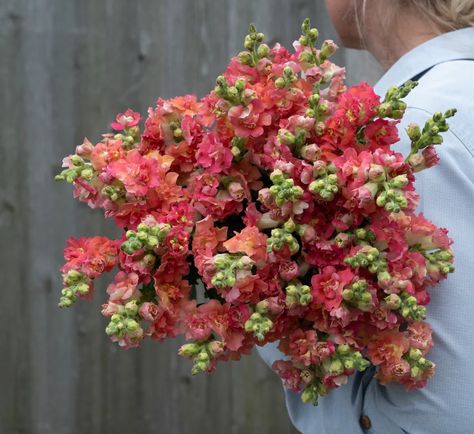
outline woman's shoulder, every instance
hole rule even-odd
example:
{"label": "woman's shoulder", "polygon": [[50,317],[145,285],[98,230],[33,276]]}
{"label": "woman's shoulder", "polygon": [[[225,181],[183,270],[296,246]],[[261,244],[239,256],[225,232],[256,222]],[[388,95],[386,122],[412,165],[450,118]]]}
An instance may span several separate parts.
{"label": "woman's shoulder", "polygon": [[470,154],[474,157],[474,87],[473,83],[474,75],[474,60],[455,60],[437,64],[424,74],[420,80],[418,85],[406,99],[408,105],[407,118],[414,117],[428,117],[437,112],[444,112],[452,107],[457,109],[456,115],[449,121],[451,133],[466,147]]}

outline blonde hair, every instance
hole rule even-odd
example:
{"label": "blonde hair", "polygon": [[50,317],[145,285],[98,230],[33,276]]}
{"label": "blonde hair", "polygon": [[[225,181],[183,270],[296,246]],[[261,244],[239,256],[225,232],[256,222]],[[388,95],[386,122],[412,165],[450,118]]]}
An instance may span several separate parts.
{"label": "blonde hair", "polygon": [[467,27],[474,27],[474,0],[400,0],[400,4],[411,6],[417,9],[419,13],[427,18],[442,32],[447,31],[455,30]]}
{"label": "blonde hair", "polygon": [[[386,5],[388,12],[384,18],[387,20],[384,27],[388,27],[393,16],[397,12],[397,8],[410,7],[417,11],[422,16],[429,20],[438,32],[442,33],[468,27],[474,27],[474,0],[386,0]],[[365,19],[367,0],[353,0],[356,23],[360,35],[363,35],[362,29]]]}

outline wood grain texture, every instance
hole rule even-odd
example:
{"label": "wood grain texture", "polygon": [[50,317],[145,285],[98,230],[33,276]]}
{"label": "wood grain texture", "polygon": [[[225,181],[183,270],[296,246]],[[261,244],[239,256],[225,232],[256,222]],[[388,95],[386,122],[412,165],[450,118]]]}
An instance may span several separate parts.
{"label": "wood grain texture", "polygon": [[[94,303],[80,303],[71,310],[58,310],[57,305],[61,282],[58,270],[62,261],[62,250],[68,236],[115,235],[112,222],[103,220],[101,214],[73,201],[70,187],[53,183],[53,175],[58,172],[61,159],[86,136],[96,141],[116,114],[130,106],[143,113],[157,98],[189,93],[204,94],[209,90],[231,55],[239,51],[249,22],[254,21],[270,40],[289,44],[298,36],[301,20],[309,15],[325,38],[335,38],[334,31],[328,21],[321,1],[308,0],[1,0],[0,5],[0,111],[3,122],[0,131],[0,315],[0,434],[125,434],[139,432],[143,434],[209,434],[296,433],[286,414],[280,382],[255,354],[239,362],[220,365],[214,375],[191,378],[190,363],[175,356],[180,341],[162,343],[146,342],[140,350],[122,351],[111,344],[103,331],[106,323],[99,312],[107,277],[101,280]],[[336,60],[349,66],[351,83],[365,79],[373,82],[381,73],[372,61],[341,50]]]}

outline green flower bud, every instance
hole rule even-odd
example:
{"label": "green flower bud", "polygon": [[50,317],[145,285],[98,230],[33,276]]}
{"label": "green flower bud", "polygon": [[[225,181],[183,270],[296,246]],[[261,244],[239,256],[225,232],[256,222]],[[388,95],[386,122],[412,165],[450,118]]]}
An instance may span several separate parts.
{"label": "green flower bud", "polygon": [[422,354],[420,350],[416,348],[410,348],[409,353],[408,355],[410,359],[417,361],[421,358]]}
{"label": "green flower bud", "polygon": [[140,326],[137,321],[136,321],[132,319],[127,319],[125,322],[125,327],[127,331],[128,332],[133,333],[137,332],[140,328]]}
{"label": "green flower bud", "polygon": [[300,53],[299,57],[299,61],[303,63],[306,63],[311,65],[315,63],[316,60],[314,54],[310,52],[304,51]]}
{"label": "green flower bud", "polygon": [[338,354],[342,355],[346,355],[350,353],[350,349],[349,345],[345,344],[342,344],[338,346],[336,350]]}
{"label": "green flower bud", "polygon": [[414,142],[418,141],[421,137],[421,131],[420,127],[416,124],[415,123],[411,123],[406,130],[407,133],[411,141]]}
{"label": "green flower bud", "polygon": [[405,187],[408,183],[408,179],[406,174],[401,174],[403,175],[399,175],[393,178],[389,181],[390,186],[394,188],[401,188]]}
{"label": "green flower bud", "polygon": [[345,369],[354,369],[355,365],[353,360],[349,359],[345,359],[343,363]]}
{"label": "green flower bud", "polygon": [[[317,29],[315,28],[311,28],[308,33],[308,35],[314,43],[316,41],[319,35],[319,33]],[[326,40],[325,42],[327,42]],[[324,46],[324,43],[323,44]]]}
{"label": "green flower bud", "polygon": [[286,87],[287,83],[284,78],[280,77],[275,80],[275,86],[279,89],[284,89],[282,88]]}
{"label": "green flower bud", "polygon": [[263,340],[265,338],[265,334],[269,332],[273,326],[273,322],[268,318],[258,312],[254,312],[246,322],[244,325],[245,332],[253,333],[255,337],[259,340]]}
{"label": "green flower bud", "polygon": [[247,51],[243,51],[238,54],[238,56],[239,60],[242,64],[250,66],[253,66],[254,61],[251,53]]}
{"label": "green flower bud", "polygon": [[128,316],[136,316],[138,312],[139,306],[138,308],[137,300],[132,300],[128,302],[127,302],[124,307],[125,309],[125,314]]}
{"label": "green flower bud", "polygon": [[105,330],[106,334],[110,336],[116,335],[118,331],[118,329],[115,323],[111,322],[107,325],[107,326]]}
{"label": "green flower bud", "polygon": [[410,373],[411,377],[415,378],[419,376],[421,372],[421,369],[417,366],[413,366],[410,371]]}
{"label": "green flower bud", "polygon": [[235,88],[236,88],[238,92],[242,92],[245,88],[246,83],[245,80],[241,79],[237,79],[235,83]]}
{"label": "green flower bud", "polygon": [[299,43],[303,46],[307,46],[309,41],[308,42],[308,38],[305,36],[301,36],[299,39]]}
{"label": "green flower bud", "polygon": [[385,303],[386,303],[388,308],[392,310],[396,310],[400,308],[402,302],[400,297],[396,294],[390,294],[390,295],[384,298]]}
{"label": "green flower bud", "polygon": [[343,363],[339,359],[335,359],[330,362],[328,372],[332,374],[339,375],[343,373],[344,369]]}
{"label": "green flower bud", "polygon": [[200,353],[201,349],[202,349],[202,345],[197,343],[189,343],[181,346],[178,352],[178,354],[186,357],[193,357]]}
{"label": "green flower bud", "polygon": [[268,56],[270,52],[270,50],[269,46],[265,44],[261,44],[258,48],[257,50],[257,54],[259,58],[263,58]]}
{"label": "green flower bud", "polygon": [[249,50],[253,50],[253,49],[255,45],[255,41],[252,39],[250,35],[247,35],[244,40],[244,47]]}
{"label": "green flower bud", "polygon": [[58,305],[60,308],[67,307],[65,308],[72,306],[72,305],[74,302],[74,300],[68,297],[63,296],[63,297],[60,298],[60,303],[59,301]]}

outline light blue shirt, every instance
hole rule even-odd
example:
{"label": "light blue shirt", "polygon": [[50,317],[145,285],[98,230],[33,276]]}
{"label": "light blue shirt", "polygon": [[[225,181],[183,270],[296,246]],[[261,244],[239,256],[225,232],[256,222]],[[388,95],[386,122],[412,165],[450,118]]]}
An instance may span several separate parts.
{"label": "light blue shirt", "polygon": [[[444,143],[436,148],[440,158],[440,165],[417,174],[416,187],[421,196],[421,202],[418,210],[437,225],[448,228],[454,245],[456,271],[438,286],[430,290],[431,300],[427,310],[427,320],[433,329],[434,346],[427,357],[437,364],[435,375],[424,389],[407,392],[398,384],[381,385],[373,378],[374,368],[353,376],[349,383],[321,398],[317,407],[302,404],[298,394],[285,390],[287,408],[293,424],[304,434],[362,434],[366,433],[387,434],[474,434],[474,185],[474,27],[447,33],[430,40],[407,53],[390,68],[374,88],[382,96],[390,86],[397,86],[425,71],[417,86],[407,98],[408,108],[399,130],[402,141],[393,148],[406,155],[410,149],[405,129],[409,123],[415,122],[422,126],[427,118],[435,112],[455,107],[459,110],[454,118],[449,119],[450,131],[444,134]],[[274,343],[258,349],[261,356],[269,365],[282,357]],[[363,414],[371,420],[371,428],[365,431],[358,422]]]}

